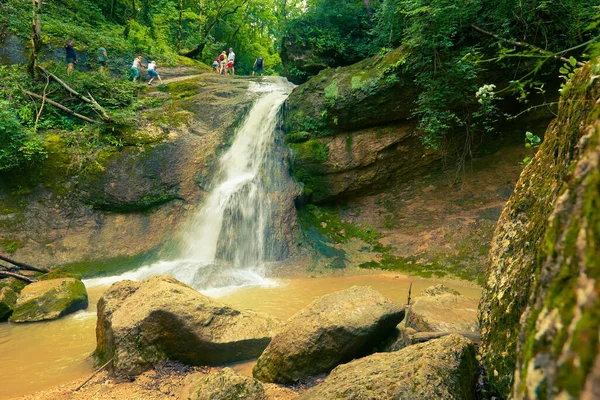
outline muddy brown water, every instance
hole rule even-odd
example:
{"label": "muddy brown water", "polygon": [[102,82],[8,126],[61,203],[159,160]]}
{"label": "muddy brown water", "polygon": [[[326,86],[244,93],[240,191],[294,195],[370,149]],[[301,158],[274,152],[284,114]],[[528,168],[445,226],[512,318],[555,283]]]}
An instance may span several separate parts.
{"label": "muddy brown water", "polygon": [[[95,346],[96,303],[106,288],[93,287],[89,289],[90,305],[87,310],[76,313],[56,321],[28,324],[18,324],[4,323],[0,324],[0,399],[6,399],[31,393],[68,382],[90,374],[93,366],[89,357]],[[283,320],[288,318],[320,296],[355,285],[370,286],[399,303],[406,303],[409,284],[413,282],[413,297],[429,286],[442,283],[470,297],[479,298],[481,294],[481,289],[470,284],[458,281],[427,279],[390,274],[332,277],[284,279],[278,280],[279,286],[266,288],[254,287],[241,289],[223,296],[220,300],[234,307],[250,309],[268,313]],[[250,375],[254,361],[233,366],[239,372]]]}

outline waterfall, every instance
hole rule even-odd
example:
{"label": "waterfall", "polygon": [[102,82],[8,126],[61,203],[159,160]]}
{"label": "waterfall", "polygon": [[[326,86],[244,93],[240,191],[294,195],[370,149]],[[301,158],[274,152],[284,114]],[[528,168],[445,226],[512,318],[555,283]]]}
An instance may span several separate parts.
{"label": "waterfall", "polygon": [[282,79],[274,82],[252,83],[249,90],[260,92],[260,96],[237,131],[230,147],[221,157],[207,194],[195,214],[181,232],[181,251],[178,259],[158,262],[118,276],[86,280],[87,286],[106,285],[123,279],[140,280],[158,274],[168,274],[207,294],[216,295],[233,288],[254,285],[274,285],[272,281],[264,277],[265,261],[269,237],[268,231],[273,214],[272,201],[269,196],[270,187],[277,184],[273,171],[282,163],[280,155],[274,154],[274,142],[281,106],[294,86]]}

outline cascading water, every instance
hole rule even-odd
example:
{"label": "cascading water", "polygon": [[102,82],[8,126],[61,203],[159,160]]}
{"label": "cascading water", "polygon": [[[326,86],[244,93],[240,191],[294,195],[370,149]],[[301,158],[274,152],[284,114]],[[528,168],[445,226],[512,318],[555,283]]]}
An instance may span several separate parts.
{"label": "cascading water", "polygon": [[272,281],[264,277],[264,266],[269,237],[268,231],[273,213],[269,191],[271,186],[277,185],[277,177],[271,172],[279,168],[283,158],[274,151],[274,134],[277,130],[280,108],[294,86],[285,80],[282,79],[260,84],[251,83],[250,90],[261,92],[261,96],[254,104],[244,122],[236,133],[232,145],[220,159],[216,172],[212,180],[213,184],[201,206],[182,233],[182,249],[180,258],[169,261],[161,261],[115,277],[101,278],[86,281],[87,286],[104,285],[125,279],[140,280],[156,274],[169,274],[203,292],[215,295],[232,288],[254,285],[273,285]]}

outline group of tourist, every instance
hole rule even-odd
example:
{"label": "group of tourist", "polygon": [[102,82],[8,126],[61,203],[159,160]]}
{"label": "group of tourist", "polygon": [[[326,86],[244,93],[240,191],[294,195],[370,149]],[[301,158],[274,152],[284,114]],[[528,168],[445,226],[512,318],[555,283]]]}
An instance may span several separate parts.
{"label": "group of tourist", "polygon": [[[156,62],[152,61],[147,65],[142,65],[142,56],[137,56],[134,60],[129,72],[130,79],[135,82],[139,79],[139,68],[143,67],[147,68],[149,78],[148,85],[152,85],[152,82],[156,79],[158,79],[162,85],[162,80],[156,69]],[[71,75],[75,65],[77,62],[77,56],[74,48],[75,42],[72,40],[65,42],[67,70],[68,75]],[[100,69],[100,73],[105,73],[108,60],[107,50],[102,46],[98,48],[97,56]]]}
{"label": "group of tourist", "polygon": [[[215,59],[212,66],[214,71],[221,75],[235,75],[235,54],[231,47],[228,54],[224,51]],[[137,56],[134,60],[129,72],[129,76],[134,83],[140,78],[139,69],[141,67],[147,68],[149,78],[148,85],[152,85],[152,82],[157,78],[162,85],[163,82],[156,69],[156,61],[151,61],[147,66],[142,64],[142,56]],[[67,71],[68,75],[71,75],[78,58],[74,49],[75,42],[71,40],[65,42]],[[105,73],[108,60],[107,50],[101,46],[98,50],[97,56],[100,67],[100,73]],[[255,60],[253,67],[252,77],[257,73],[263,76],[264,70],[264,60],[262,56]]]}
{"label": "group of tourist", "polygon": [[[212,66],[214,71],[220,75],[235,75],[235,58],[236,56],[232,48],[229,48],[229,52],[228,54],[224,51],[214,60]],[[264,72],[264,61],[263,57],[259,57],[254,61],[252,76],[258,73],[262,76]]]}

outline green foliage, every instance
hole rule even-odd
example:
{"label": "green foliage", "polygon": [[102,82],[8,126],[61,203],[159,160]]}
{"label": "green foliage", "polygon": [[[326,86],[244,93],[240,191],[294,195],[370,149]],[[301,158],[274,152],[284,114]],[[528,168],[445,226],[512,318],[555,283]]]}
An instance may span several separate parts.
{"label": "green foliage", "polygon": [[[541,143],[541,139],[539,136],[535,135],[531,132],[527,131],[525,135],[526,135],[525,142],[525,146],[527,149],[538,148]],[[532,160],[532,156],[527,156],[522,160],[521,164],[524,165],[528,165]]]}
{"label": "green foliage", "polygon": [[28,163],[36,162],[44,157],[45,153],[41,144],[41,139],[36,135],[27,133],[9,102],[2,100],[0,103],[0,171],[10,170]]}

